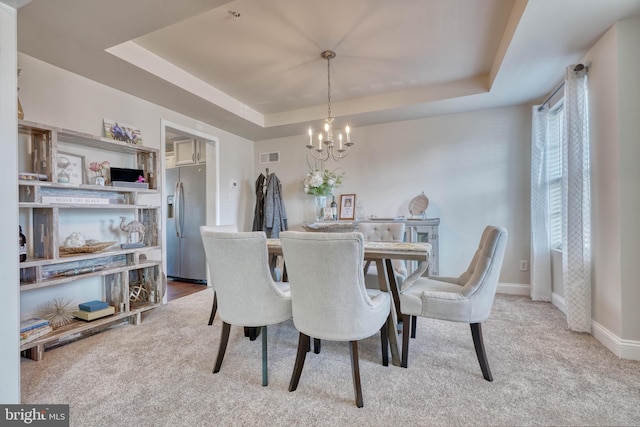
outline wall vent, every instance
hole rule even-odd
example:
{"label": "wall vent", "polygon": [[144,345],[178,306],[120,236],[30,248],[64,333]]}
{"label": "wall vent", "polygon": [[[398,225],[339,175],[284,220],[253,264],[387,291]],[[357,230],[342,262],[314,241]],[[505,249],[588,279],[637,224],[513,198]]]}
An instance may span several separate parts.
{"label": "wall vent", "polygon": [[260,164],[264,164],[279,163],[280,161],[280,152],[272,152],[270,153],[260,153]]}

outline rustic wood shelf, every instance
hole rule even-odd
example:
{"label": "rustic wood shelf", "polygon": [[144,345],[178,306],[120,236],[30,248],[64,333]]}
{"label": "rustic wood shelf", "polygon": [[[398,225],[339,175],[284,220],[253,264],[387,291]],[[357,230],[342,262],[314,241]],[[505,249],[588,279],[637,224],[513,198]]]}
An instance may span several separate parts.
{"label": "rustic wood shelf", "polygon": [[[47,301],[53,291],[56,297],[75,301],[80,294],[102,294],[99,298],[117,309],[115,314],[89,322],[79,319],[29,343],[22,344],[20,349],[24,355],[35,360],[42,360],[46,348],[71,341],[84,335],[98,332],[118,322],[140,323],[142,312],[155,308],[161,303],[165,289],[165,275],[162,261],[147,259],[147,255],[154,258],[161,258],[164,247],[160,226],[161,218],[161,201],[159,149],[124,142],[32,122],[19,121],[19,165],[21,176],[46,177],[46,180],[19,179],[18,185],[20,217],[29,225],[24,232],[27,236],[28,259],[20,264],[20,289],[22,302],[27,313],[34,312],[38,302]],[[56,161],[60,142],[60,153],[77,155],[81,158],[91,155],[122,162],[122,167],[140,169],[149,188],[122,186],[104,186],[88,184],[84,170],[78,184],[57,183]],[[94,253],[63,254],[61,248],[71,224],[83,223],[84,228],[77,231],[91,230],[94,224],[101,241],[118,241],[118,217],[122,218],[123,231],[125,214],[144,225],[147,231],[138,235],[144,247],[123,249],[116,243],[110,248]],[[99,233],[100,221],[110,221],[117,224],[105,232]],[[78,287],[71,284],[83,279],[90,279]]]}

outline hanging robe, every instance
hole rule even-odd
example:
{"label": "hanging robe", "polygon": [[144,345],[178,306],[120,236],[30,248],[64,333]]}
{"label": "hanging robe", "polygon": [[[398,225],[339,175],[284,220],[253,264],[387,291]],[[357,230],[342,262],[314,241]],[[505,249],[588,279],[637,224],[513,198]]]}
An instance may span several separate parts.
{"label": "hanging robe", "polygon": [[267,176],[266,189],[264,201],[264,230],[266,233],[268,238],[279,238],[279,232],[287,230],[287,220],[286,213],[282,196],[282,189],[280,181],[274,173]]}
{"label": "hanging robe", "polygon": [[266,180],[265,176],[261,173],[257,179],[255,185],[256,197],[256,201],[252,231],[262,231],[264,226],[264,205],[265,197],[264,192],[265,180]]}

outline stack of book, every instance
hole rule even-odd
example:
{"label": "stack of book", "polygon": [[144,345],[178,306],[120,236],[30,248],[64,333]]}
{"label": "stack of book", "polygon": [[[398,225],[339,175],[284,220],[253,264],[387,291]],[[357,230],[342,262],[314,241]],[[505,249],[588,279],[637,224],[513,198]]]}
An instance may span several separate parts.
{"label": "stack of book", "polygon": [[44,319],[36,318],[31,318],[21,321],[20,330],[20,340],[21,344],[27,343],[32,341],[49,333],[53,330],[48,320]]}
{"label": "stack of book", "polygon": [[102,301],[95,300],[79,304],[79,310],[73,312],[74,316],[84,320],[89,321],[104,317],[115,313],[115,307],[111,306],[106,302]]}

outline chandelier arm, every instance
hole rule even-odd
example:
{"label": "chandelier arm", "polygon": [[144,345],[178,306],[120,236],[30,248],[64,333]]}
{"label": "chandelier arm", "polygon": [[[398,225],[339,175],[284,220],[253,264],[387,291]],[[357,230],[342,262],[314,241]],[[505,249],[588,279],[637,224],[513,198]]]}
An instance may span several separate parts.
{"label": "chandelier arm", "polygon": [[312,149],[309,150],[309,151],[313,158],[317,160],[324,161],[328,160],[329,156],[328,151],[322,150],[320,156],[316,155],[316,152]]}

